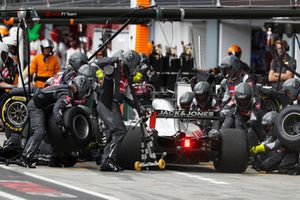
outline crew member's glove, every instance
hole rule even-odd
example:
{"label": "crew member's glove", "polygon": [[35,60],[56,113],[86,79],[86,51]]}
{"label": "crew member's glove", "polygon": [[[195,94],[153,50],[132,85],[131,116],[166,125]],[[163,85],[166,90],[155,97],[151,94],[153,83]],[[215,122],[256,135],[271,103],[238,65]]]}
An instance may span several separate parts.
{"label": "crew member's glove", "polygon": [[134,75],[133,79],[133,83],[137,83],[140,82],[143,77],[143,74],[141,72],[138,72]]}
{"label": "crew member's glove", "polygon": [[96,72],[96,73],[98,80],[103,80],[104,78],[104,74],[102,70],[100,69],[99,68]]}
{"label": "crew member's glove", "polygon": [[264,144],[260,144],[260,145],[255,146],[250,149],[251,156],[252,155],[257,155],[257,154],[265,152],[265,148]]}

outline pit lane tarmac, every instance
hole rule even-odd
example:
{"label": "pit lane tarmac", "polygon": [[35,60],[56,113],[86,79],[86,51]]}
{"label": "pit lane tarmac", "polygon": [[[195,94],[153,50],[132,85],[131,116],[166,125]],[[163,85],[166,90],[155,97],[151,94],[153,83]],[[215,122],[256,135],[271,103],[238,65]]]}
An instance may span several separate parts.
{"label": "pit lane tarmac", "polygon": [[15,198],[8,198],[5,194],[13,195],[22,199],[131,199],[135,200],[146,199],[152,200],[173,199],[257,199],[300,199],[300,176],[294,176],[274,174],[265,174],[256,172],[250,168],[243,174],[234,174],[218,173],[213,170],[212,163],[203,163],[191,166],[185,165],[169,165],[167,169],[162,171],[157,169],[146,170],[139,172],[131,170],[127,170],[118,173],[108,172],[100,172],[95,163],[90,162],[88,163],[80,163],[71,168],[50,168],[46,166],[39,166],[35,169],[22,168],[15,165],[6,166],[0,165],[0,199],[19,199]]}

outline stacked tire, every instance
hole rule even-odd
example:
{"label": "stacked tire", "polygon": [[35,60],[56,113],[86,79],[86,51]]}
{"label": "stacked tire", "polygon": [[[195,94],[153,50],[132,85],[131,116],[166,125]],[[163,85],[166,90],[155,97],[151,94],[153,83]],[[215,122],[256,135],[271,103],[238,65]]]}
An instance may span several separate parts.
{"label": "stacked tire", "polygon": [[296,151],[300,152],[300,106],[298,105],[293,105],[287,107],[280,112],[278,117],[277,117],[275,125],[275,129],[277,137],[280,141],[283,144],[289,148]]}

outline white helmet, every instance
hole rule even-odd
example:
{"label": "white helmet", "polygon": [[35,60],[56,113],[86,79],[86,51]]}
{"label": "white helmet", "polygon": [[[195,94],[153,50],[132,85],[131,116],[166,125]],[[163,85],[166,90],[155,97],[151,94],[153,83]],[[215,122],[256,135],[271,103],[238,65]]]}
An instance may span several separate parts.
{"label": "white helmet", "polygon": [[1,42],[0,43],[0,66],[1,66],[7,62],[9,53],[8,48],[8,47],[5,43]]}
{"label": "white helmet", "polygon": [[11,36],[7,36],[8,37],[4,37],[2,40],[5,44],[13,46],[17,46],[17,42],[16,37]]}
{"label": "white helmet", "polygon": [[[16,37],[17,35],[17,29],[19,28],[15,27],[11,27],[9,31],[9,35],[13,37]],[[20,27],[19,32],[20,37],[22,33],[22,29]]]}

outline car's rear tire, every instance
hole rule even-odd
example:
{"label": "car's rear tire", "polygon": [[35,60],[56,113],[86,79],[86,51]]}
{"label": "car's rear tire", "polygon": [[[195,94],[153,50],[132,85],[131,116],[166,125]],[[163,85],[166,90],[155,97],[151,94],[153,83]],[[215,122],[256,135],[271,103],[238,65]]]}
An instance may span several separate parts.
{"label": "car's rear tire", "polygon": [[214,165],[215,169],[219,172],[230,173],[240,173],[244,172],[247,168],[248,164],[248,156],[247,137],[245,131],[244,131],[240,129],[221,129],[220,150],[218,158],[214,161]]}
{"label": "car's rear tire", "polygon": [[128,132],[127,134],[124,138],[121,146],[119,155],[118,159],[120,166],[126,169],[134,170],[134,163],[141,160],[141,132],[140,127],[135,127],[133,130],[133,126],[131,126],[128,128]]}
{"label": "car's rear tire", "polygon": [[275,131],[278,138],[283,144],[291,149],[298,151],[300,151],[300,106],[298,105],[292,105],[282,110],[279,114],[276,120],[275,127]]}

